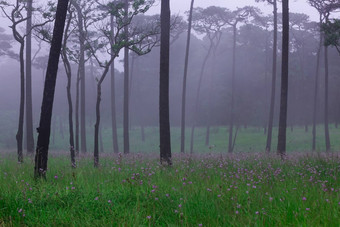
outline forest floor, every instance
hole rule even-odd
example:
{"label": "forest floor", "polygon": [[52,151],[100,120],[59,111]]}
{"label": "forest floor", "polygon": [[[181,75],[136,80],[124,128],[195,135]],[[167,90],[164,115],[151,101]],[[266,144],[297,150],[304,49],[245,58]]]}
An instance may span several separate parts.
{"label": "forest floor", "polygon": [[276,155],[267,156],[260,153],[227,155],[205,154],[192,156],[184,155],[174,155],[173,167],[166,167],[159,165],[157,153],[142,155],[138,154],[126,156],[102,154],[100,159],[101,165],[98,169],[93,168],[92,156],[77,158],[77,169],[71,169],[68,154],[59,154],[51,152],[49,162],[49,167],[46,180],[33,180],[33,160],[26,157],[24,164],[17,164],[15,154],[0,153],[0,226],[203,226],[340,226],[340,153],[319,154],[290,153],[284,161]]}

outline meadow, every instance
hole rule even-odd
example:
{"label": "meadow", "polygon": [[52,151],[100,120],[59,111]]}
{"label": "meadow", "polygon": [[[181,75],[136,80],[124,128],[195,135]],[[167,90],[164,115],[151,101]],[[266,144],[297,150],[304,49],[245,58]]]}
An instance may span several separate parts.
{"label": "meadow", "polygon": [[[211,127],[210,132],[210,147],[205,145],[206,128],[198,127],[195,131],[194,144],[194,153],[201,153],[218,152],[222,153],[226,152],[228,148],[228,127]],[[238,129],[238,134],[235,145],[235,152],[245,152],[249,153],[265,151],[266,139],[263,128],[255,127],[250,127],[244,128],[243,126]],[[140,153],[151,153],[158,152],[159,148],[159,132],[157,127],[145,127],[145,141],[142,140],[140,127],[132,127],[130,130],[130,146],[131,152]],[[312,144],[312,127],[306,132],[304,127],[295,126],[292,132],[290,128],[287,129],[287,152],[307,152],[311,150]],[[60,127],[56,128],[52,133],[51,144],[50,146],[52,150],[68,150],[68,142],[67,125],[63,124],[63,134],[60,133]],[[102,132],[103,150],[106,154],[112,152],[112,139],[111,128],[103,127]],[[333,123],[330,127],[330,138],[333,151],[340,151],[340,130],[336,128]],[[180,152],[180,127],[172,127],[171,132],[172,152]],[[324,132],[323,124],[317,127],[316,142],[316,151],[325,151]],[[93,127],[87,127],[87,147],[89,152],[93,152]],[[190,152],[190,136],[191,128],[186,128],[186,152]],[[272,147],[275,151],[277,144],[277,135],[278,127],[273,128]],[[123,145],[123,132],[122,128],[118,128],[118,139],[120,151],[122,151]]]}
{"label": "meadow", "polygon": [[126,156],[109,154],[101,154],[101,167],[94,169],[91,155],[77,158],[77,169],[70,168],[69,155],[64,152],[51,152],[49,160],[49,167],[46,180],[33,180],[33,161],[27,156],[23,164],[16,164],[16,157],[13,153],[3,152],[0,156],[0,226],[340,226],[340,153],[305,153],[299,152],[289,153],[285,160],[281,160],[278,156],[261,153],[238,153],[233,155],[205,153],[192,156],[175,154],[172,167],[166,167],[159,164],[157,153],[141,154],[134,154]]}

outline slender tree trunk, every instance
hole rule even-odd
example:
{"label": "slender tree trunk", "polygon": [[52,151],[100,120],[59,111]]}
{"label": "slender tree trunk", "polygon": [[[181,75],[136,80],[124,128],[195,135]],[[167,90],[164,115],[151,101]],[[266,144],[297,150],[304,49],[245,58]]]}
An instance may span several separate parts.
{"label": "slender tree trunk", "polygon": [[101,85],[102,84],[98,83],[97,87],[97,91],[96,108],[96,120],[95,124],[94,141],[94,167],[99,167],[99,133],[100,115],[100,111],[101,93]]}
{"label": "slender tree trunk", "polygon": [[193,153],[194,145],[194,132],[196,127],[197,121],[197,116],[199,108],[199,103],[200,93],[202,82],[203,77],[205,68],[206,65],[212,50],[212,43],[210,43],[210,46],[208,50],[207,54],[204,59],[203,63],[201,67],[200,75],[199,79],[198,86],[195,98],[195,110],[192,117],[193,121],[193,124],[191,129],[190,148],[190,153]]}
{"label": "slender tree trunk", "polygon": [[188,22],[188,29],[186,47],[185,59],[184,72],[183,80],[182,95],[182,102],[181,121],[181,153],[185,153],[185,127],[186,103],[186,92],[187,74],[188,70],[189,54],[191,37],[192,19],[192,15],[194,3],[194,0],[191,0],[190,10]]}
{"label": "slender tree trunk", "polygon": [[328,56],[328,48],[329,47],[325,46],[325,56],[324,54],[325,60],[325,107],[324,118],[325,138],[326,152],[332,151],[331,150],[330,138],[329,133],[329,118],[328,114],[329,96],[329,81]]}
{"label": "slender tree trunk", "polygon": [[76,168],[75,154],[74,141],[73,119],[73,111],[72,96],[71,92],[72,78],[72,69],[69,61],[68,58],[66,50],[67,46],[68,33],[72,18],[72,13],[70,13],[65,30],[65,33],[63,41],[62,54],[62,58],[67,77],[67,86],[66,88],[68,105],[69,109],[68,115],[69,127],[69,141],[70,149],[71,167]]}
{"label": "slender tree trunk", "polygon": [[276,84],[277,64],[277,38],[278,22],[277,7],[277,0],[273,0],[273,4],[274,12],[273,10],[274,18],[274,29],[273,50],[273,56],[272,75],[271,96],[268,125],[267,135],[266,148],[266,152],[270,152],[271,150],[272,139],[272,135],[274,116],[275,101],[276,89]]}
{"label": "slender tree trunk", "polygon": [[[129,73],[130,74],[129,79],[129,89],[128,94],[129,92],[128,98],[129,98],[128,102],[129,106],[129,110],[130,110],[132,104],[131,103],[132,86],[133,86],[132,84],[134,76],[135,63],[136,59],[135,58],[137,57],[132,54],[131,57],[131,61]],[[130,131],[132,128],[132,121],[133,123],[131,116],[131,111],[129,111],[129,129]]]}
{"label": "slender tree trunk", "polygon": [[76,155],[78,155],[80,150],[79,135],[79,95],[80,79],[79,68],[78,70],[76,80],[76,101],[75,118],[75,127],[76,125],[75,134],[75,145]]}
{"label": "slender tree trunk", "polygon": [[31,42],[32,36],[31,32],[32,22],[32,0],[28,0],[27,3],[27,18],[26,35],[27,33],[26,42],[26,129],[27,147],[27,151],[30,155],[34,153],[34,146],[33,129],[32,96],[32,71]]}
{"label": "slender tree trunk", "polygon": [[[268,80],[268,52],[269,42],[269,38],[270,37],[266,36],[266,40],[265,57],[265,75],[264,96],[265,104],[265,108],[270,108],[270,106],[268,100],[269,95]],[[268,122],[267,121],[268,118],[264,121],[264,135],[268,134],[267,133]],[[269,116],[265,116],[267,117]]]}
{"label": "slender tree trunk", "polygon": [[109,70],[111,65],[114,60],[114,57],[112,57],[110,61],[107,64],[102,75],[101,76],[99,82],[98,80],[97,89],[96,108],[96,118],[94,134],[94,167],[99,167],[99,133],[101,116],[100,107],[102,91],[102,87],[101,86]]}
{"label": "slender tree trunk", "polygon": [[[313,118],[312,137],[312,151],[315,151],[316,149],[316,128],[317,110],[317,101],[319,84],[319,80],[320,64],[320,60],[322,47],[323,41],[323,36],[321,30],[320,28],[319,49],[318,47],[317,58],[315,75],[314,94],[313,113]],[[322,22],[321,13],[320,16],[320,25]]]}
{"label": "slender tree trunk", "polygon": [[159,110],[160,144],[160,161],[162,164],[165,163],[172,166],[171,153],[171,138],[170,129],[169,106],[169,64],[170,52],[169,48],[170,44],[170,0],[162,0],[161,5],[161,32],[160,55],[160,73],[159,106]]}
{"label": "slender tree trunk", "polygon": [[282,33],[283,37],[282,44],[282,69],[281,90],[280,113],[279,129],[278,138],[277,152],[283,157],[286,152],[286,131],[287,125],[288,89],[288,85],[289,63],[289,0],[282,0],[282,7],[283,11],[282,15],[283,29]]}
{"label": "slender tree trunk", "polygon": [[69,137],[70,149],[71,163],[72,167],[76,168],[75,156],[74,141],[73,122],[73,109],[72,105],[71,86],[71,76],[68,76],[67,89],[67,97],[69,108],[69,117],[68,115],[69,121]]}
{"label": "slender tree trunk", "polygon": [[47,168],[48,152],[50,135],[52,112],[55,89],[58,67],[59,60],[62,44],[63,35],[68,5],[69,0],[58,0],[58,2],[55,21],[51,46],[46,75],[43,97],[42,105],[41,110],[40,121],[38,131],[38,136],[36,152],[34,173],[35,177],[44,177],[45,179]]}
{"label": "slender tree trunk", "polygon": [[236,38],[237,28],[235,24],[233,27],[233,43],[232,62],[232,81],[231,88],[232,86],[231,92],[231,96],[230,115],[229,136],[228,149],[228,153],[232,153],[233,151],[233,134],[234,116],[234,110],[235,88],[235,84],[236,68],[235,70],[236,64]]}
{"label": "slender tree trunk", "polygon": [[[111,72],[111,113],[112,125],[111,123],[112,129],[112,137],[113,149],[114,153],[119,153],[119,148],[118,144],[117,131],[116,112],[116,104],[115,85],[115,67],[114,60],[111,65],[110,74]],[[113,20],[113,16],[111,16],[111,30],[112,36],[114,33],[114,27]]]}
{"label": "slender tree trunk", "polygon": [[24,116],[25,96],[25,81],[24,62],[24,41],[23,39],[20,43],[20,55],[19,53],[20,61],[20,100],[19,117],[18,130],[16,136],[17,144],[18,162],[21,163],[23,162],[23,136]]}
{"label": "slender tree trunk", "polygon": [[81,152],[85,153],[87,152],[86,137],[86,115],[85,113],[86,109],[85,102],[86,104],[85,94],[86,96],[85,75],[85,39],[83,23],[82,9],[81,8],[75,0],[73,0],[72,3],[76,9],[77,10],[78,18],[79,39],[80,49],[79,68],[80,90],[80,143],[81,141],[80,146]]}
{"label": "slender tree trunk", "polygon": [[[125,47],[124,50],[124,93],[123,120],[123,130],[124,150],[124,154],[126,154],[130,153],[129,134],[129,51],[128,47]],[[125,0],[125,12],[128,12],[128,0]],[[127,37],[128,34],[128,26],[124,26],[124,32]],[[128,18],[128,13],[126,13],[125,19],[127,22]],[[125,38],[128,39],[128,37]]]}

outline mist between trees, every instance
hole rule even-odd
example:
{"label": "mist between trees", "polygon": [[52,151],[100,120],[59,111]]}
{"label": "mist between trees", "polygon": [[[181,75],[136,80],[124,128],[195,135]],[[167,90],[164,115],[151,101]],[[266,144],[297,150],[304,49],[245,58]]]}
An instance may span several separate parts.
{"label": "mist between trees", "polygon": [[[232,82],[233,42],[233,28],[227,23],[220,28],[218,42],[214,41],[214,51],[210,54],[211,38],[206,30],[199,29],[198,18],[193,17],[193,30],[191,37],[187,83],[186,110],[186,127],[210,128],[198,132],[204,134],[218,127],[230,127],[230,110],[233,96],[234,102],[234,131],[245,127],[251,130],[261,130],[265,135],[268,122],[270,100],[273,53],[273,19],[271,15],[263,15],[258,11],[255,19],[242,19],[236,28],[235,78]],[[315,84],[315,70],[319,45],[319,22],[310,21],[307,15],[290,13],[289,87],[287,123],[290,131],[302,126],[311,139],[305,142],[311,145]],[[141,56],[129,51],[129,128],[135,137],[157,148],[159,143],[156,135],[159,122],[159,48],[157,44],[148,54]],[[1,55],[0,112],[0,148],[11,150],[16,147],[15,135],[17,128],[20,83],[18,61],[11,59],[10,54],[15,55],[17,47],[8,30],[0,29],[1,51],[7,51],[7,55]],[[181,29],[173,29],[170,50],[170,122],[175,131],[179,129],[181,122],[181,101],[186,42],[186,18],[178,18],[178,22],[183,23]],[[66,91],[67,77],[64,68],[60,62],[53,110],[51,142],[51,149],[68,150],[68,108]],[[84,116],[87,151],[92,152],[97,88],[97,82],[101,76],[102,70],[93,57],[89,57],[85,63],[84,92]],[[329,47],[328,51],[329,77],[329,123],[337,126],[340,122],[340,76],[340,56],[335,48]],[[35,129],[38,124],[47,57],[46,44],[41,44],[44,46],[33,61],[32,85],[33,115],[33,125]],[[104,138],[100,146],[102,151],[113,152],[113,146],[111,140],[111,91],[110,78],[106,78],[102,85],[102,92],[100,138]],[[123,104],[124,96],[124,73],[115,69],[115,94],[116,116],[120,149],[122,151]],[[323,77],[325,70],[325,59],[321,56],[320,63],[317,102],[317,111],[316,120],[317,124],[323,124],[325,117],[324,112],[325,86]],[[281,71],[277,70],[277,89],[274,112],[274,131],[277,130],[279,109],[279,94]],[[277,69],[281,68],[282,38],[281,14],[279,14]],[[73,72],[71,94],[75,104],[78,64],[71,62],[71,68]],[[201,71],[203,72],[198,105],[196,105],[197,88],[199,84]],[[149,152],[137,146],[131,146],[131,152]],[[223,133],[226,145],[228,142],[228,129],[221,129],[219,133]],[[33,44],[33,50],[37,50],[41,41],[37,39]],[[206,151],[215,144],[206,141]],[[211,7],[208,9],[218,11],[218,7]],[[189,145],[184,149],[189,153]],[[320,52],[324,54],[324,47]],[[117,59],[115,65],[119,64]]]}

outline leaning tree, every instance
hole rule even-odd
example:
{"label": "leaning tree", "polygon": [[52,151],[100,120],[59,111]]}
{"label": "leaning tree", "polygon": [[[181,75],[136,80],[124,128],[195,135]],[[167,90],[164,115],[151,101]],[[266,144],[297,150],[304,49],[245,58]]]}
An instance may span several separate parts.
{"label": "leaning tree", "polygon": [[234,137],[233,132],[233,128],[235,121],[235,107],[236,75],[236,58],[237,36],[238,27],[241,23],[245,23],[251,19],[255,19],[259,17],[260,13],[259,9],[254,7],[246,6],[247,7],[239,8],[226,14],[224,18],[226,22],[232,29],[233,38],[232,45],[232,71],[231,78],[232,76],[231,85],[231,100],[229,118],[229,132],[228,153],[232,153],[234,149],[237,133],[237,129]]}
{"label": "leaning tree", "polygon": [[205,35],[209,42],[209,46],[206,54],[203,60],[200,70],[198,85],[195,96],[195,100],[194,105],[195,108],[191,130],[190,147],[190,153],[193,153],[194,149],[194,134],[197,123],[199,105],[202,82],[207,62],[213,50],[215,50],[221,38],[222,34],[222,30],[226,24],[224,17],[229,11],[225,8],[211,6],[204,9],[199,7],[193,9],[192,16],[192,26],[194,30],[200,34]]}
{"label": "leaning tree", "polygon": [[46,177],[49,143],[50,137],[51,123],[53,103],[55,90],[56,80],[58,69],[58,64],[62,46],[62,42],[65,24],[66,17],[68,6],[68,0],[58,0],[54,26],[53,35],[50,52],[46,74],[44,89],[43,98],[41,109],[39,128],[37,128],[38,133],[38,137],[36,150],[35,163],[34,173],[35,177]]}

